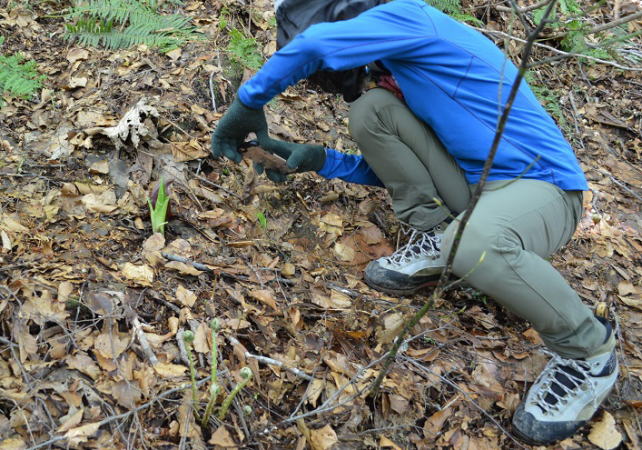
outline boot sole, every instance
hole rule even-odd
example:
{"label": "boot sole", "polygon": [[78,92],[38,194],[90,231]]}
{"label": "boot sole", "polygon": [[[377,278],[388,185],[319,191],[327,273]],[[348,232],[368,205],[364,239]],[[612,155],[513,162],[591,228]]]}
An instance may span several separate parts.
{"label": "boot sole", "polygon": [[365,283],[370,287],[378,291],[395,296],[406,296],[411,295],[422,289],[429,287],[433,287],[438,284],[438,280],[431,280],[421,284],[421,285],[412,288],[402,289],[392,289],[384,286],[380,286],[368,279],[364,279]]}

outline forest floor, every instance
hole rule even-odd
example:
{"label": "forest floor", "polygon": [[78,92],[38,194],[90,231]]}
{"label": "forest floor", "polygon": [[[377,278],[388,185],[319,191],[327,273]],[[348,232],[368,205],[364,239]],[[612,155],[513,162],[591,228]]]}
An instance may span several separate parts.
{"label": "forest floor", "polygon": [[[231,101],[239,81],[230,70],[221,11],[225,8],[228,25],[251,30],[266,57],[274,50],[271,2],[187,1],[176,9],[192,17],[208,38],[165,54],[144,46],[112,51],[80,47],[63,39],[62,4],[54,2],[0,4],[0,33],[6,38],[1,53],[21,52],[37,62],[46,79],[36,100],[7,99],[0,112],[0,448],[377,448],[441,448],[470,449],[527,448],[512,438],[509,419],[547,359],[540,339],[530,325],[507,313],[486,296],[467,288],[452,289],[435,303],[392,368],[378,397],[352,395],[372,382],[382,367],[378,363],[405,319],[429,299],[430,290],[404,299],[382,295],[363,284],[362,271],[367,261],[394,251],[399,229],[385,191],[299,173],[283,184],[273,184],[246,164],[208,159],[210,133]],[[573,240],[551,259],[591,308],[604,301],[616,326],[621,373],[617,386],[593,420],[576,435],[550,448],[640,448],[642,385],[642,75],[607,65],[567,59],[535,68],[533,83],[548,90],[546,99],[575,149],[591,185],[586,214]],[[295,142],[320,142],[345,151],[357,149],[346,131],[348,106],[336,97],[313,92],[303,84],[288,90],[265,108],[273,135]],[[239,379],[240,368],[249,366],[255,375],[223,420],[213,417],[203,426],[193,419],[188,366],[179,336],[185,330],[193,330],[198,381],[209,376],[211,339],[208,322],[218,317],[219,383],[228,392]],[[170,217],[164,235],[152,234],[147,199],[159,178],[171,181]],[[491,28],[508,31],[510,14],[478,1],[477,16]],[[591,10],[596,22],[612,19],[609,3]],[[497,41],[516,60],[522,43]],[[200,413],[205,408],[208,382],[199,384]],[[546,49],[537,48],[534,58],[550,57]],[[110,139],[111,126],[124,133]],[[642,28],[640,21],[628,25],[633,32]],[[237,69],[238,79],[252,73]]]}

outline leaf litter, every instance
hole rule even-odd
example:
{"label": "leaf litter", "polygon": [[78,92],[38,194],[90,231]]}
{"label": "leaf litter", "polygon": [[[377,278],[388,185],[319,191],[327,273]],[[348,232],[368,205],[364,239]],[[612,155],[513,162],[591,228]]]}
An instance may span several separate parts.
{"label": "leaf litter", "polygon": [[[37,102],[14,100],[0,111],[0,203],[0,405],[0,448],[28,448],[48,442],[75,448],[176,447],[187,441],[195,448],[427,448],[517,448],[508,435],[511,414],[545,362],[538,333],[470,288],[450,291],[412,333],[414,338],[385,381],[383,393],[376,399],[356,395],[378,375],[379,365],[369,365],[383,355],[402,323],[430,293],[403,299],[390,298],[366,287],[360,274],[367,261],[393,252],[398,229],[384,190],[321,180],[309,174],[295,175],[288,184],[276,185],[255,175],[251,166],[207,159],[209,136],[225,106],[213,110],[207,80],[212,71],[218,102],[226,105],[233,96],[233,84],[222,77],[221,54],[209,44],[195,43],[165,56],[143,47],[115,52],[69,47],[55,36],[62,24],[50,18],[54,4],[42,3],[30,10],[17,8],[1,13],[0,30],[16,34],[5,45],[20,50],[20,38],[39,40],[30,51],[49,78]],[[623,373],[617,388],[589,427],[557,447],[639,448],[642,377],[642,316],[641,159],[639,85],[630,75],[592,66],[582,92],[575,90],[577,66],[565,63],[541,69],[554,89],[566,93],[559,98],[567,119],[575,122],[574,143],[593,192],[585,198],[586,211],[573,241],[552,259],[591,307],[603,301],[617,321]],[[332,143],[339,149],[355,149],[346,129],[348,107],[329,96],[311,94],[304,87],[290,88],[267,108],[271,130],[281,139]],[[229,391],[241,366],[250,365],[256,376],[226,420],[201,428],[193,418],[187,382],[190,376],[178,335],[187,328],[195,332],[198,380],[209,375],[210,318],[221,319],[219,344],[221,380]],[[146,200],[159,178],[174,180],[170,203],[172,209],[165,236],[151,233]],[[251,17],[266,56],[275,49],[271,1],[253,1]],[[183,7],[212,37],[220,33],[216,23],[225,2],[188,2]],[[335,398],[342,405],[321,414],[295,419]],[[248,20],[244,8],[233,6],[234,21]]]}

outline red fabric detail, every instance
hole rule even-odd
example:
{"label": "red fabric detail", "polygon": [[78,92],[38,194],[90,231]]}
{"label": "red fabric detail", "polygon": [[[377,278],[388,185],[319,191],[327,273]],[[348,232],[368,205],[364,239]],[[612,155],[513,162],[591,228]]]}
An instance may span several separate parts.
{"label": "red fabric detail", "polygon": [[405,101],[403,94],[398,85],[396,81],[392,75],[381,75],[377,82],[377,86],[385,89],[393,93],[399,100]]}

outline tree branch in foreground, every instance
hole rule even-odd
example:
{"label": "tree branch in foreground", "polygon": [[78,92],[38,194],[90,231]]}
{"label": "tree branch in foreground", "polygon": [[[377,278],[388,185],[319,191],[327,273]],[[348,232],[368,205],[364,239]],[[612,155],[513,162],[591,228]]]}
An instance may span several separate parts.
{"label": "tree branch in foreground", "polygon": [[442,296],[446,289],[447,281],[452,272],[452,264],[460,243],[463,231],[470,218],[475,207],[478,202],[485,185],[502,137],[508,117],[522,81],[528,68],[528,60],[537,37],[545,25],[550,14],[556,4],[556,0],[551,0],[540,23],[529,35],[522,54],[522,59],[506,103],[501,114],[491,148],[484,165],[482,175],[468,206],[457,228],[453,244],[446,265],[432,294],[419,311],[405,323],[402,329],[395,338],[393,346],[388,353],[383,366],[372,386],[371,392],[376,396],[381,384],[395,359],[401,345],[404,341],[404,336],[410,332],[419,322],[422,317],[432,308],[436,299]]}

